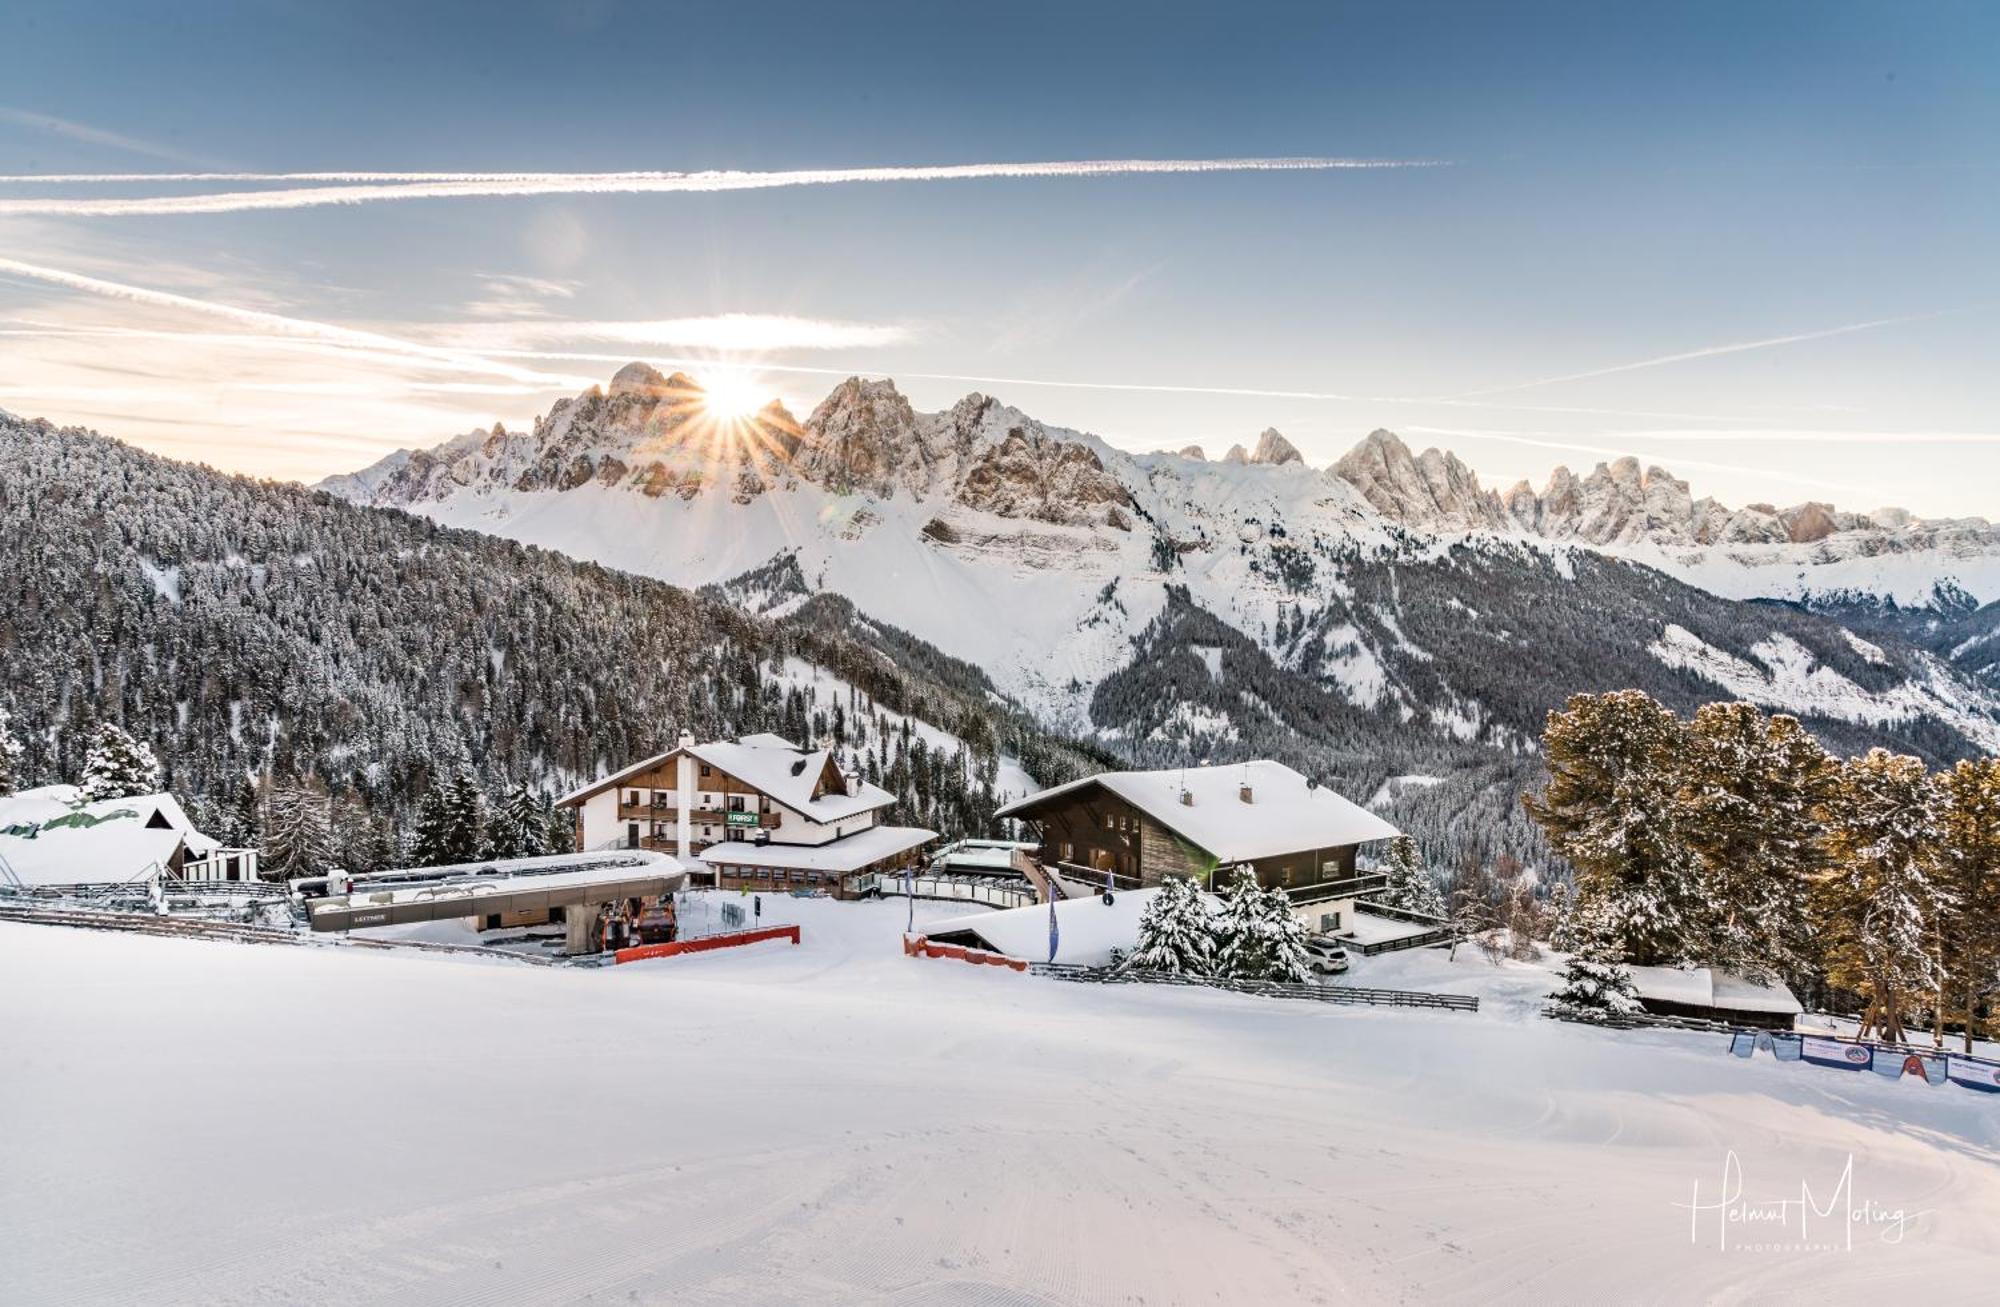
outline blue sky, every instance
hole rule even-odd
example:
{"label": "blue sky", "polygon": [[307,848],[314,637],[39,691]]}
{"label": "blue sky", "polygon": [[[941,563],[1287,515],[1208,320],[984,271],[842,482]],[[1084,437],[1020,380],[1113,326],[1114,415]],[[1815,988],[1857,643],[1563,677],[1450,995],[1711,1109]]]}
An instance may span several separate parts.
{"label": "blue sky", "polygon": [[[922,408],[976,389],[1137,450],[1201,442],[1215,452],[1275,424],[1321,464],[1379,425],[1452,449],[1501,482],[1629,451],[1728,501],[1902,503],[1924,514],[2000,514],[2000,222],[2000,7],[1976,5],[641,5],[594,1],[524,5],[10,5],[0,19],[0,173],[754,171],[1037,161],[1307,157],[1442,162],[1443,167],[873,182],[706,193],[499,195],[189,214],[63,212],[56,202],[304,189],[286,182],[0,182],[0,323],[0,408],[89,424],[164,451],[270,475],[313,477],[499,418],[517,426],[616,362],[525,357],[535,352],[713,360],[804,411],[843,373],[893,374]],[[226,317],[216,305],[335,330]],[[377,350],[338,331],[392,338]]]}

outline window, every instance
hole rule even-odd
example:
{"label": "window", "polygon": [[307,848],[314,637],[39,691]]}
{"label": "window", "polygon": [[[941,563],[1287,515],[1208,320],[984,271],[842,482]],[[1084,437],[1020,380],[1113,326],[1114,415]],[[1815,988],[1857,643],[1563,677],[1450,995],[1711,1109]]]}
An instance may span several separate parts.
{"label": "window", "polygon": [[739,794],[732,794],[728,796],[728,811],[737,812],[742,812],[746,810],[744,796]]}
{"label": "window", "polygon": [[700,776],[707,779],[711,774],[711,768],[708,764],[704,763],[700,765],[699,772]]}
{"label": "window", "polygon": [[658,790],[653,790],[653,802],[655,806],[663,807],[668,805],[668,796],[666,792]]}
{"label": "window", "polygon": [[640,802],[640,793],[636,790],[628,792],[626,801],[629,806],[637,806]]}

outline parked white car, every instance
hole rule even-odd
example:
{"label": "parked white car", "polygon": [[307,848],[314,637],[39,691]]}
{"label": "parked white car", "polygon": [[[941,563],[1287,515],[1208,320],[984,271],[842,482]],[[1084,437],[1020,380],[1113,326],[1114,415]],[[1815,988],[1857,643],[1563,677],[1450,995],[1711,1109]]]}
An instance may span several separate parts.
{"label": "parked white car", "polygon": [[1312,959],[1312,969],[1316,974],[1324,976],[1336,975],[1346,972],[1349,966],[1348,954],[1341,945],[1329,937],[1315,937],[1308,941],[1308,949]]}

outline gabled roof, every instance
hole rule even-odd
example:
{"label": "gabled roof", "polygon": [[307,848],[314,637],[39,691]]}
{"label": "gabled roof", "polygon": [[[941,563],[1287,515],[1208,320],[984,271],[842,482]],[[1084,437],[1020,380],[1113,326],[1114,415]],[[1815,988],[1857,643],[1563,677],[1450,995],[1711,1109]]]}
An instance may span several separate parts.
{"label": "gabled roof", "polygon": [[[1402,833],[1390,823],[1288,767],[1270,760],[1220,766],[1102,773],[1024,797],[1000,808],[995,815],[1034,818],[1054,800],[1096,786],[1108,791],[1224,864],[1390,838]],[[1246,804],[1238,793],[1247,783],[1253,797]],[[1181,801],[1184,790],[1191,802]]]}
{"label": "gabled roof", "polygon": [[566,794],[559,802],[565,804],[576,802],[633,776],[653,770],[685,752],[817,822],[830,823],[892,804],[895,796],[880,787],[849,777],[847,794],[829,793],[814,799],[813,792],[832,757],[831,750],[803,748],[775,734],[761,733],[730,741],[721,741],[678,747],[635,764]]}
{"label": "gabled roof", "polygon": [[194,829],[172,795],[158,794],[83,803],[77,786],[43,786],[0,799],[0,855],[25,885],[48,885],[121,882],[137,879],[157,864],[166,866],[183,844],[198,855],[219,847],[216,841]]}
{"label": "gabled roof", "polygon": [[802,845],[776,843],[758,844],[746,841],[726,841],[711,845],[696,856],[704,863],[711,865],[820,870],[844,873],[855,871],[873,862],[914,849],[938,837],[935,831],[913,827],[875,826],[822,844]]}

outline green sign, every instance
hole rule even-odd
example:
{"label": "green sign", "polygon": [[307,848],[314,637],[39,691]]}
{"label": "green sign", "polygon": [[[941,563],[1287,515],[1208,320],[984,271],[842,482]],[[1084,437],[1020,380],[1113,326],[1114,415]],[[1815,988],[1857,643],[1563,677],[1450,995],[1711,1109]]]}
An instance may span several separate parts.
{"label": "green sign", "polygon": [[741,826],[755,826],[759,824],[759,815],[753,812],[743,811],[729,811],[726,815],[726,825],[734,827]]}

